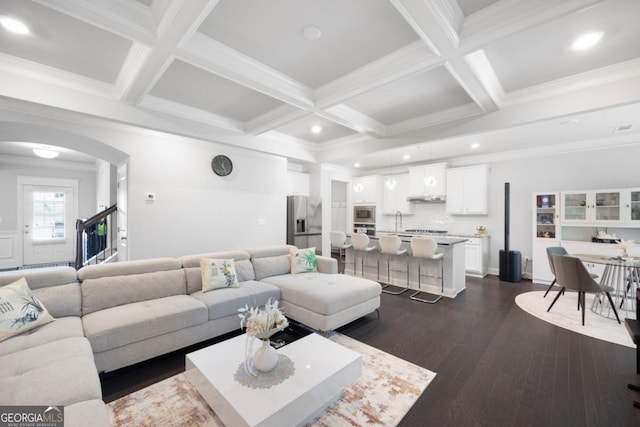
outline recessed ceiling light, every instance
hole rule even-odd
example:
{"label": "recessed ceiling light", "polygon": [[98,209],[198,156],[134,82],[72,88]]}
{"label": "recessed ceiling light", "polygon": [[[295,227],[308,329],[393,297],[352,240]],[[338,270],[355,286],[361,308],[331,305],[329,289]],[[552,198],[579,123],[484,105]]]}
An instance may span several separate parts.
{"label": "recessed ceiling light", "polygon": [[42,148],[35,148],[32,150],[34,154],[42,158],[49,159],[53,159],[59,156],[59,152],[54,150]]}
{"label": "recessed ceiling light", "polygon": [[308,25],[310,26],[305,26],[302,30],[302,35],[308,40],[313,41],[318,39],[321,37],[322,33],[320,29],[312,25]]}
{"label": "recessed ceiling light", "polygon": [[356,162],[355,164],[354,162],[354,167],[359,168],[360,167],[360,163]]}
{"label": "recessed ceiling light", "polygon": [[585,50],[590,48],[597,44],[600,40],[604,34],[604,32],[593,32],[587,33],[579,37],[575,40],[571,46],[572,50]]}
{"label": "recessed ceiling light", "polygon": [[2,16],[0,19],[0,23],[6,30],[11,32],[15,34],[26,35],[30,33],[30,31],[26,24],[18,19],[6,16]]}
{"label": "recessed ceiling light", "polygon": [[412,157],[408,154],[405,154],[401,157],[405,160],[408,160]]}
{"label": "recessed ceiling light", "polygon": [[315,134],[317,134],[321,133],[323,129],[322,126],[318,125],[313,125],[311,128],[311,132]]}
{"label": "recessed ceiling light", "polygon": [[471,148],[474,149],[478,149],[480,146],[480,144],[476,142],[476,143],[471,144]]}

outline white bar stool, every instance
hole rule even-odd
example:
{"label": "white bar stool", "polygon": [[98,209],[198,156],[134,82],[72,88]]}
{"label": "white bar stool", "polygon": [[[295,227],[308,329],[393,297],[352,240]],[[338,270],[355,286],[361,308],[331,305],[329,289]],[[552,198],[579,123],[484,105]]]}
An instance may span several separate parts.
{"label": "white bar stool", "polygon": [[364,253],[373,251],[377,250],[375,246],[369,246],[370,239],[368,235],[363,233],[354,233],[351,238],[352,246],[354,250],[354,277],[357,272],[357,253],[362,251],[361,258],[361,276],[364,277]]}
{"label": "white bar stool", "polygon": [[[410,299],[426,303],[434,304],[441,300],[444,294],[444,282],[443,253],[437,253],[437,243],[433,238],[421,236],[416,236],[411,239],[411,246],[413,257],[438,261],[440,265],[440,271],[441,293],[435,300],[429,300],[416,296],[422,293],[420,280],[421,274],[421,268],[422,260],[418,260],[418,291],[411,295]],[[426,276],[429,277],[433,277],[438,278],[438,276]]]}
{"label": "white bar stool", "polygon": [[[394,295],[399,295],[409,290],[409,268],[408,257],[407,260],[407,286],[400,291],[394,292],[384,289],[389,286],[391,286],[390,263],[391,256],[395,256],[407,254],[407,249],[401,249],[402,241],[397,235],[379,235],[380,250],[381,254],[387,254],[387,278],[389,282],[383,286],[382,292]],[[378,259],[378,280],[380,268]]]}
{"label": "white bar stool", "polygon": [[332,249],[338,249],[339,264],[342,263],[342,271],[339,267],[339,272],[344,273],[345,265],[345,250],[353,245],[346,243],[347,238],[345,233],[341,231],[330,231],[330,240]]}

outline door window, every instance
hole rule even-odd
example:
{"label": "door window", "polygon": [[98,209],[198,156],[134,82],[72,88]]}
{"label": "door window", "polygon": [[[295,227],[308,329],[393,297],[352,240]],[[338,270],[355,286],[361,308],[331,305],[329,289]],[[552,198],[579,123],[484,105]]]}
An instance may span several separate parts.
{"label": "door window", "polygon": [[33,239],[40,241],[63,239],[65,238],[65,192],[33,191],[33,205]]}

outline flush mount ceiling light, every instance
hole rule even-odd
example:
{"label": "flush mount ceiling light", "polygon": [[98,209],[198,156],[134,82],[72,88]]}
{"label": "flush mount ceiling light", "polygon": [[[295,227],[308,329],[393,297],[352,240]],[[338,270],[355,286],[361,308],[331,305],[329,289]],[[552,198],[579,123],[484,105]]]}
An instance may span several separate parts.
{"label": "flush mount ceiling light", "polygon": [[596,45],[600,40],[605,33],[601,31],[599,32],[593,32],[587,33],[581,36],[574,40],[573,44],[571,45],[571,49],[576,50],[585,50],[590,48]]}
{"label": "flush mount ceiling light", "polygon": [[39,157],[47,159],[53,159],[58,157],[60,153],[57,151],[51,149],[43,148],[33,148],[32,150],[34,154],[38,156]]}
{"label": "flush mount ceiling light", "polygon": [[321,30],[318,28],[312,25],[307,25],[309,26],[305,26],[302,30],[302,34],[307,40],[314,41],[320,38],[322,34]]}
{"label": "flush mount ceiling light", "polygon": [[315,134],[317,134],[321,133],[323,129],[322,126],[318,125],[313,125],[311,128],[311,132]]}
{"label": "flush mount ceiling light", "polygon": [[30,33],[30,31],[26,24],[18,19],[6,16],[0,16],[0,24],[6,30],[15,34],[22,35],[26,35]]}

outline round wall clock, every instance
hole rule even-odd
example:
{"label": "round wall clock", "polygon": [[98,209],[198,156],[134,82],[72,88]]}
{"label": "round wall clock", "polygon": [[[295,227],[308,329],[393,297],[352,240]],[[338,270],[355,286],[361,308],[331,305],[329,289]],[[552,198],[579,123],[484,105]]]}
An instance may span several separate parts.
{"label": "round wall clock", "polygon": [[226,176],[230,174],[233,169],[233,165],[231,160],[227,156],[223,155],[218,155],[213,158],[211,165],[212,169],[216,175],[221,176]]}

